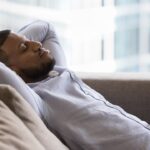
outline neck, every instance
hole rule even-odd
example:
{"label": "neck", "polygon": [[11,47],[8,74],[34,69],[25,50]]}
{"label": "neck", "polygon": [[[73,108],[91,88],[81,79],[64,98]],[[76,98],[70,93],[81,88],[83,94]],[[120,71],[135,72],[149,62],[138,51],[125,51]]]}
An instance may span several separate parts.
{"label": "neck", "polygon": [[24,76],[18,75],[27,83],[33,83],[41,81],[48,77],[48,75],[37,78],[32,78]]}

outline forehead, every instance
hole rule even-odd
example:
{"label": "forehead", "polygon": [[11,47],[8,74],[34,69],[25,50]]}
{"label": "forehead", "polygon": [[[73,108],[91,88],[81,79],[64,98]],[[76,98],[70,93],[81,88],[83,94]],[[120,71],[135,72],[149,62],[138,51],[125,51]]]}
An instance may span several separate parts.
{"label": "forehead", "polygon": [[26,37],[24,36],[22,36],[18,34],[11,32],[13,33],[10,33],[8,37],[4,43],[4,44],[8,42],[19,42],[26,39]]}
{"label": "forehead", "polygon": [[15,49],[19,46],[20,42],[27,40],[26,39],[26,37],[24,36],[19,35],[15,33],[10,33],[6,40],[2,46],[1,48],[5,51],[8,51],[11,47],[11,49]]}

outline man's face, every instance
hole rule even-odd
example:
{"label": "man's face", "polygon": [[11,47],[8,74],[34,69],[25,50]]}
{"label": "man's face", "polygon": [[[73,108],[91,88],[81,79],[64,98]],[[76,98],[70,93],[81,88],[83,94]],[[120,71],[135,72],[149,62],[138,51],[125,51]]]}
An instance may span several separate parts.
{"label": "man's face", "polygon": [[14,33],[10,33],[8,37],[2,46],[1,49],[4,50],[8,57],[11,68],[12,68],[18,72],[23,74],[28,77],[33,78],[40,78],[40,76],[44,76],[44,75],[48,74],[49,71],[52,70],[55,63],[55,61],[50,51],[51,50],[47,50],[42,47],[41,43],[35,41],[31,41],[22,36],[18,35]]}

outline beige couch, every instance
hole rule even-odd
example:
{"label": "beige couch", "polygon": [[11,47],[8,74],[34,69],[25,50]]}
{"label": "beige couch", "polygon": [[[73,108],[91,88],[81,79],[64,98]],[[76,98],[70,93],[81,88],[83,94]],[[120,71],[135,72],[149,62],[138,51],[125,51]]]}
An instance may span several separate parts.
{"label": "beige couch", "polygon": [[114,104],[118,105],[125,109],[128,112],[137,116],[143,120],[148,122],[149,124],[150,122],[150,73],[117,73],[113,74],[95,73],[77,73],[85,82],[97,91],[101,93],[106,99]]}

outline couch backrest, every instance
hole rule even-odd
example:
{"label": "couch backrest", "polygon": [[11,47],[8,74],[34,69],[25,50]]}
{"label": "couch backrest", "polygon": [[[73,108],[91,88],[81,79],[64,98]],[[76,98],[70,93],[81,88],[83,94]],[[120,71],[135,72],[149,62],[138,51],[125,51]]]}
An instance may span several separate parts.
{"label": "couch backrest", "polygon": [[121,74],[103,74],[85,73],[77,73],[79,77],[81,77],[85,83],[86,83],[100,93],[109,101],[114,104],[121,106],[125,110],[130,113],[137,116],[138,117],[147,122],[150,123],[150,74],[135,74],[131,73]]}

